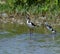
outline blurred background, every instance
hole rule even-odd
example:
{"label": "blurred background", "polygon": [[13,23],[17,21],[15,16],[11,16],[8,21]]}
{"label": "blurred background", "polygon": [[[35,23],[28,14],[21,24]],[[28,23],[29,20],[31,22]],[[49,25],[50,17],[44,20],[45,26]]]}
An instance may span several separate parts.
{"label": "blurred background", "polygon": [[[47,33],[48,31],[47,32],[43,25],[40,25],[44,22],[45,19],[51,26],[54,26],[52,27],[58,31],[56,32],[60,32],[60,27],[59,29],[60,25],[60,0],[0,0],[0,26],[1,24],[0,29],[1,31],[4,30],[2,31],[6,30],[10,32],[11,31],[18,33],[24,32],[22,31],[28,32],[28,30],[26,24],[26,19],[25,21],[26,16],[26,12],[28,12],[32,21],[37,24],[42,26],[39,27],[41,28],[38,28],[41,30],[37,31],[34,32],[44,33]],[[22,26],[24,29],[21,31]],[[37,28],[36,30],[38,30]]]}
{"label": "blurred background", "polygon": [[[60,54],[60,0],[0,0],[0,54]],[[39,27],[35,27],[32,34],[31,35],[28,27],[26,24],[26,15],[30,15],[29,16],[31,20],[31,21],[37,25],[39,25]],[[44,25],[44,23],[45,21],[54,28],[57,32],[56,34],[52,34],[50,33],[52,32],[47,29],[46,28]]]}

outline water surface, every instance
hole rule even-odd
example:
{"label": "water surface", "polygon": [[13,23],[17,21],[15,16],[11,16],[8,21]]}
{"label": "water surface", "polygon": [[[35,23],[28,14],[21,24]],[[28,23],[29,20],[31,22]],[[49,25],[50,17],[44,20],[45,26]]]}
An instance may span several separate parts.
{"label": "water surface", "polygon": [[[20,34],[18,35],[17,33],[14,37],[6,38],[7,37],[0,39],[0,54],[60,54],[60,38],[58,38],[59,36],[59,34],[53,35],[55,34],[51,35],[53,34],[41,34],[33,33],[31,37],[31,40],[30,38],[30,34],[28,33],[24,33],[26,34]],[[0,35],[4,35],[3,36],[7,34],[9,34],[9,32],[7,32],[3,31],[5,32],[0,32]],[[54,40],[53,38],[54,36]]]}
{"label": "water surface", "polygon": [[[31,39],[30,36],[29,32],[26,26],[25,27],[22,25],[20,26],[19,24],[15,25],[17,24],[13,24],[7,23],[9,24],[0,24],[0,54],[60,54],[60,33],[54,34],[49,34],[51,33],[47,34],[49,33],[44,34],[38,33],[39,31],[39,29],[37,29],[38,31],[32,33],[34,34],[31,34]],[[40,28],[40,32],[42,32],[43,32],[43,30],[41,31],[41,30]]]}

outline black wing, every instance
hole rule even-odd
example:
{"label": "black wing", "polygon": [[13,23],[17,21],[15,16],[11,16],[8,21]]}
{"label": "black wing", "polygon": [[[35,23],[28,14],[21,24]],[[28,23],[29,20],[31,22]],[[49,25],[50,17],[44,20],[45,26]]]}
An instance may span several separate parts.
{"label": "black wing", "polygon": [[35,24],[31,22],[32,25],[35,26],[37,26]]}
{"label": "black wing", "polygon": [[50,31],[55,31],[56,32],[56,30],[54,30],[52,26],[48,25],[47,26],[51,29],[53,30]]}
{"label": "black wing", "polygon": [[47,27],[52,28],[52,26],[48,25],[46,25]]}
{"label": "black wing", "polygon": [[51,30],[56,32],[56,30],[53,29]]}

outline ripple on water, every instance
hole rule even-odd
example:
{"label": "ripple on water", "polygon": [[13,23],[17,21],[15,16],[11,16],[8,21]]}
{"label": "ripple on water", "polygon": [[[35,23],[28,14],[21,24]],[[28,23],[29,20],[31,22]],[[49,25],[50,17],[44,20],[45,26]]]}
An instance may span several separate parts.
{"label": "ripple on water", "polygon": [[11,32],[4,31],[0,31],[0,35],[3,34],[7,34]]}
{"label": "ripple on water", "polygon": [[[48,35],[44,34],[34,34],[36,33],[32,34],[32,38],[31,36],[32,39],[30,41],[29,37],[30,39],[30,34],[25,34],[17,35],[13,38],[4,38],[1,40],[0,41],[0,54],[55,54],[60,53],[59,51],[60,50],[58,45],[57,47],[58,44],[53,40],[49,41],[51,40],[48,40],[53,38]],[[45,40],[43,41],[37,41],[39,40]],[[48,36],[48,37],[47,38],[47,36]],[[59,45],[60,45],[60,44],[59,43]]]}

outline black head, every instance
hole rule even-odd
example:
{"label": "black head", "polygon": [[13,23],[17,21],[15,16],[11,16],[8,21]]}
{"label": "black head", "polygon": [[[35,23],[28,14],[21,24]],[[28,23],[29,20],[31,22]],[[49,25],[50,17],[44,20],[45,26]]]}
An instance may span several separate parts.
{"label": "black head", "polygon": [[31,20],[29,19],[31,18],[27,17],[28,20]]}
{"label": "black head", "polygon": [[28,16],[27,15],[26,20],[29,20],[30,22],[30,17]]}

